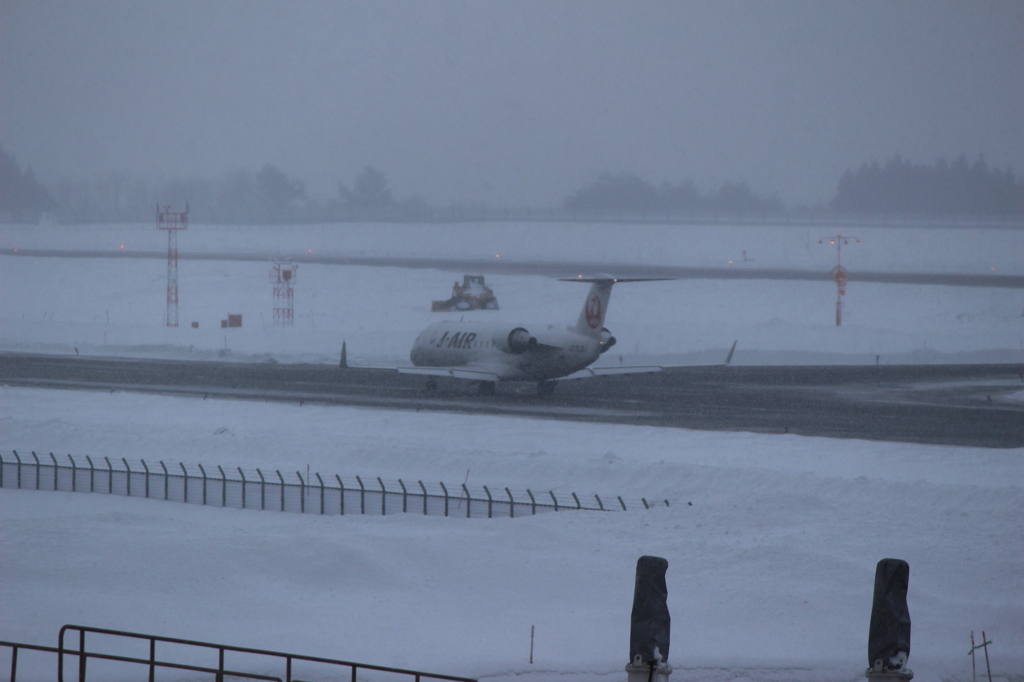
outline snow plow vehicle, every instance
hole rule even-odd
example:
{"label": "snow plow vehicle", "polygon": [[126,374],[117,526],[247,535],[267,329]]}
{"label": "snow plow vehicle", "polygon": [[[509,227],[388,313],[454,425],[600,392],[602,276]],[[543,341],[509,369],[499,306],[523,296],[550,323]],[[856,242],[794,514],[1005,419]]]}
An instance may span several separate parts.
{"label": "snow plow vehicle", "polygon": [[474,310],[497,310],[499,306],[492,290],[486,286],[483,275],[464,275],[463,283],[460,285],[457,280],[453,285],[452,296],[448,300],[432,302],[431,312],[465,311]]}

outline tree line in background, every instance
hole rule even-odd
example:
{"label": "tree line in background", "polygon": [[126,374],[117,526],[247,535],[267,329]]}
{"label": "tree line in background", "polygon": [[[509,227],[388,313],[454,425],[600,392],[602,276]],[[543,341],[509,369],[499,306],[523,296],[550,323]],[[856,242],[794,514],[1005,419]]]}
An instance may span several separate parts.
{"label": "tree line in background", "polygon": [[587,212],[628,210],[632,211],[709,213],[718,212],[741,213],[781,213],[786,209],[777,197],[759,197],[744,183],[725,183],[717,191],[709,193],[700,192],[690,180],[676,185],[665,183],[657,187],[631,173],[620,172],[614,175],[606,173],[599,176],[596,181],[579,189],[564,201],[564,208],[573,211]]}
{"label": "tree line in background", "polygon": [[54,210],[56,205],[46,188],[36,177],[30,165],[23,172],[14,156],[8,153],[0,147],[0,210],[10,214],[12,220],[20,220],[22,215],[30,216],[35,215],[37,220],[40,213]]}
{"label": "tree line in background", "polygon": [[[280,224],[386,220],[413,221],[503,218],[534,219],[550,215],[565,219],[618,215],[639,216],[651,214],[663,216],[714,215],[780,216],[790,212],[777,196],[758,196],[745,182],[726,183],[714,192],[702,192],[692,182],[652,184],[632,173],[603,174],[565,199],[560,209],[530,209],[434,208],[418,195],[400,201],[394,197],[385,173],[368,165],[355,177],[351,186],[339,182],[335,196],[323,201],[309,196],[304,183],[269,163],[258,171],[236,170],[215,179],[174,179],[155,183],[116,172],[90,180],[59,180],[46,185],[37,178],[29,165],[23,171],[15,158],[0,147],[0,220],[11,222],[38,222],[43,215],[61,223],[147,222],[153,220],[157,204],[181,208],[187,203],[194,217],[208,224]],[[932,165],[911,163],[898,155],[883,165],[875,163],[842,174],[835,197],[819,210],[837,214],[1024,217],[1024,184],[1009,170],[990,169],[982,156],[970,164],[963,154],[950,164],[941,158]]]}
{"label": "tree line in background", "polygon": [[962,153],[950,164],[941,158],[932,165],[913,163],[897,155],[883,166],[877,163],[862,165],[857,172],[846,171],[840,179],[836,195],[829,207],[838,212],[1007,216],[1024,214],[1024,184],[1017,180],[1011,170],[990,169],[981,155],[971,164]]}
{"label": "tree line in background", "polygon": [[268,164],[258,171],[235,170],[213,180],[177,178],[155,183],[123,173],[109,173],[90,180],[61,179],[47,186],[36,180],[30,168],[22,172],[10,154],[3,154],[0,207],[4,219],[16,222],[34,222],[47,214],[63,224],[146,222],[154,220],[157,205],[183,210],[187,204],[192,215],[203,222],[218,224],[277,224],[331,222],[359,219],[373,220],[386,213],[413,220],[427,203],[416,198],[402,202],[394,201],[385,174],[369,166],[357,175],[351,188],[339,182],[337,195],[326,201],[316,201],[307,195],[305,183],[287,174],[275,165]]}

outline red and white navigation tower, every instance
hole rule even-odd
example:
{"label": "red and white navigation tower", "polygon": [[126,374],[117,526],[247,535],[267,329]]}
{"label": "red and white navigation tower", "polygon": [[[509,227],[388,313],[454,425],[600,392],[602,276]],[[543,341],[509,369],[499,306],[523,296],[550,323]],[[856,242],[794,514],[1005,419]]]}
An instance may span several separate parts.
{"label": "red and white navigation tower", "polygon": [[280,260],[274,259],[274,266],[270,271],[270,280],[274,287],[273,294],[274,298],[273,319],[274,325],[292,326],[294,322],[294,315],[293,302],[294,298],[293,285],[296,281],[298,265],[289,260]]}
{"label": "red and white navigation tower", "polygon": [[177,231],[188,229],[188,204],[184,212],[171,212],[170,207],[157,205],[157,228],[168,231],[167,289],[166,327],[178,327],[178,312]]}
{"label": "red and white navigation tower", "polygon": [[843,303],[842,298],[846,292],[846,286],[848,279],[848,270],[841,265],[841,250],[843,245],[848,245],[852,239],[855,244],[861,243],[858,238],[843,235],[840,233],[834,236],[820,239],[819,244],[827,243],[831,245],[835,245],[837,250],[837,264],[831,271],[832,276],[837,285],[836,316],[836,326],[841,326],[842,322],[842,309]]}

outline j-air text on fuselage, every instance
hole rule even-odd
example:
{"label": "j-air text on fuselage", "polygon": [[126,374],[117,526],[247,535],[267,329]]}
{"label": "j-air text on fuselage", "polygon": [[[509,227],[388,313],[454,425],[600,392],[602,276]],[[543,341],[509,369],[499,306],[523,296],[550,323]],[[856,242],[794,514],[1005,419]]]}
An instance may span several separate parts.
{"label": "j-air text on fuselage", "polygon": [[610,374],[660,372],[660,366],[588,367],[617,342],[604,323],[612,286],[618,282],[653,281],[652,279],[618,279],[610,276],[580,277],[561,281],[587,282],[591,285],[576,324],[561,328],[549,325],[534,326],[468,321],[441,321],[428,326],[417,338],[410,353],[411,367],[400,367],[399,372],[429,376],[427,389],[436,389],[436,376],[479,381],[481,393],[493,393],[498,381],[537,381],[539,394],[552,394],[555,380],[582,378]]}

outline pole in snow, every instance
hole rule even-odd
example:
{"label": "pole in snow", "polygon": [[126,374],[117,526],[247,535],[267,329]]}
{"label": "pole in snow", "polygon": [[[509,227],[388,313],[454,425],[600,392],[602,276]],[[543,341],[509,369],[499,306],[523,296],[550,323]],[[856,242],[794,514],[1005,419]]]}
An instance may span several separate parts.
{"label": "pole in snow", "polygon": [[842,322],[842,312],[843,302],[842,298],[845,294],[846,285],[848,278],[848,270],[841,263],[841,251],[843,245],[848,245],[851,240],[856,244],[861,243],[858,238],[843,235],[840,233],[831,237],[819,239],[819,244],[825,244],[827,239],[828,245],[835,245],[837,250],[837,262],[835,267],[831,270],[831,274],[837,285],[836,316],[836,326],[841,326]]}
{"label": "pole in snow", "polygon": [[909,563],[898,559],[883,559],[876,565],[873,600],[870,622],[868,649],[869,666],[864,675],[873,682],[899,681],[904,682],[913,678],[913,673],[906,665],[910,650],[911,622],[906,600],[909,580]]}
{"label": "pole in snow", "polygon": [[668,662],[671,620],[667,605],[667,588],[665,579],[668,563],[666,559],[652,556],[641,556],[637,562],[633,604],[631,616],[630,649],[630,661],[626,666],[627,682],[668,682],[672,669]]}

